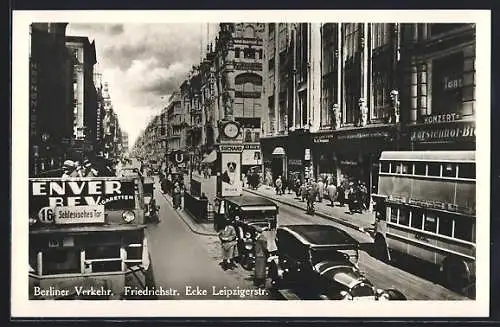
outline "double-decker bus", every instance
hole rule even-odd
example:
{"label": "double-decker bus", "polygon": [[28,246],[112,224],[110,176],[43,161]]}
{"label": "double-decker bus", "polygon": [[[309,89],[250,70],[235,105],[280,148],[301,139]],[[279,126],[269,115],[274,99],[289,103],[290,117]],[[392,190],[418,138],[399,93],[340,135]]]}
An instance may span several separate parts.
{"label": "double-decker bus", "polygon": [[378,193],[373,195],[376,216],[374,245],[376,256],[383,260],[391,260],[391,251],[396,251],[439,266],[446,286],[457,290],[474,285],[475,279],[476,239],[476,172],[474,151],[388,151],[381,154],[378,187]]}
{"label": "double-decker bus", "polygon": [[153,285],[147,274],[150,263],[144,220],[144,194],[142,182],[139,175],[123,177],[89,177],[65,179],[59,178],[29,178],[29,220],[30,224],[29,233],[29,299],[126,299],[124,292],[126,286],[136,289],[147,289],[148,284]]}

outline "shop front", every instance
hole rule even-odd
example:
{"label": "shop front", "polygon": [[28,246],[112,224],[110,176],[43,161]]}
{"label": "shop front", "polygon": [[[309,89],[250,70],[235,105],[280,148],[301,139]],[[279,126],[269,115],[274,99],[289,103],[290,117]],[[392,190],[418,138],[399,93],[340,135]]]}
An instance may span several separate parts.
{"label": "shop front", "polygon": [[374,127],[350,129],[317,133],[312,137],[313,149],[313,157],[316,158],[315,162],[316,178],[332,178],[334,182],[338,185],[344,181],[358,183],[364,183],[369,190],[376,190],[378,178],[379,157],[382,151],[395,149],[396,135],[397,131],[395,127],[386,125],[379,127]]}
{"label": "shop front", "polygon": [[[420,150],[476,150],[476,140],[475,121],[441,121],[430,116],[426,121],[427,123],[409,126],[409,141],[411,149],[415,151]],[[447,115],[451,117],[451,113]]]}
{"label": "shop front", "polygon": [[250,169],[257,170],[259,173],[262,169],[262,163],[263,165],[262,157],[261,148],[259,143],[244,143],[243,148],[241,160],[241,173],[245,175],[249,172]]}
{"label": "shop front", "polygon": [[269,185],[273,185],[273,181],[279,176],[283,176],[283,174],[286,170],[287,151],[288,139],[286,135],[281,136],[265,137],[260,137],[260,143],[262,160],[263,170],[263,180],[264,184]]}

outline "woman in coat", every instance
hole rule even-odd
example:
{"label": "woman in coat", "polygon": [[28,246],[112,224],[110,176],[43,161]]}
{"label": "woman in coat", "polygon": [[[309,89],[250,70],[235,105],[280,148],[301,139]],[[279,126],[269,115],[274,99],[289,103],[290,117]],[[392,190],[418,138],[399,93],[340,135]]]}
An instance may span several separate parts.
{"label": "woman in coat", "polygon": [[334,202],[336,201],[337,197],[337,188],[332,181],[328,185],[326,191],[327,189],[328,199],[330,200],[332,208],[333,206],[334,208]]}

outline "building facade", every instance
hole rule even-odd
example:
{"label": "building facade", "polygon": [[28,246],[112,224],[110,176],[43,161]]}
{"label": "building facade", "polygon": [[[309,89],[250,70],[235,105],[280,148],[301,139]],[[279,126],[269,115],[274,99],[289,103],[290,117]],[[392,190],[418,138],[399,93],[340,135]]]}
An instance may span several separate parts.
{"label": "building facade", "polygon": [[30,147],[29,151],[30,171],[30,176],[34,176],[43,171],[59,167],[65,158],[70,155],[71,147],[73,118],[72,105],[73,91],[70,82],[72,74],[72,68],[71,59],[66,49],[65,43],[67,23],[33,23],[31,27],[29,91],[30,89],[29,100],[30,129],[29,137]]}
{"label": "building facade", "polygon": [[274,179],[279,175],[291,176],[294,172],[301,177],[330,178],[337,183],[346,180],[362,181],[372,189],[377,188],[379,154],[385,150],[468,150],[475,149],[475,28],[473,24],[439,24],[332,23],[328,24],[266,24],[265,55],[270,57],[266,68],[268,109],[263,126],[264,136],[261,141],[264,155],[264,166],[270,170]]}
{"label": "building facade", "polygon": [[66,45],[71,57],[73,68],[72,84],[73,92],[73,112],[74,116],[73,131],[73,149],[78,153],[91,152],[95,151],[94,146],[95,146],[98,132],[97,127],[97,91],[94,82],[94,66],[97,62],[94,41],[90,42],[87,37],[71,36],[66,36]]}

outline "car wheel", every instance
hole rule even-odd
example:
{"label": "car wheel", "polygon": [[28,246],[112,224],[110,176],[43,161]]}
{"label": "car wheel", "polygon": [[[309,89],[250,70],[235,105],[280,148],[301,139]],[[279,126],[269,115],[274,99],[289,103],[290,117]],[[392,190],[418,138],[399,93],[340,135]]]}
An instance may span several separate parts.
{"label": "car wheel", "polygon": [[444,285],[452,290],[457,291],[461,291],[465,287],[466,287],[470,278],[470,274],[468,270],[467,265],[461,260],[457,258],[451,257],[447,257],[444,261],[441,267],[442,279]]}
{"label": "car wheel", "polygon": [[390,300],[396,300],[403,301],[407,300],[406,296],[401,292],[395,289],[389,289],[385,291],[389,294]]}
{"label": "car wheel", "polygon": [[382,236],[378,235],[375,239],[374,244],[374,253],[376,258],[381,261],[385,262],[389,262],[390,256],[389,258],[388,249],[386,243]]}
{"label": "car wheel", "polygon": [[254,265],[249,255],[248,254],[244,254],[241,259],[241,264],[242,268],[243,268],[248,271],[252,270],[254,267]]}

